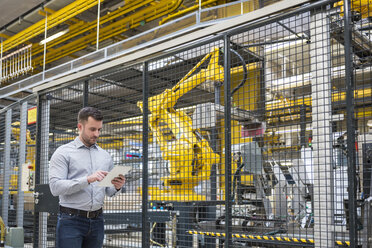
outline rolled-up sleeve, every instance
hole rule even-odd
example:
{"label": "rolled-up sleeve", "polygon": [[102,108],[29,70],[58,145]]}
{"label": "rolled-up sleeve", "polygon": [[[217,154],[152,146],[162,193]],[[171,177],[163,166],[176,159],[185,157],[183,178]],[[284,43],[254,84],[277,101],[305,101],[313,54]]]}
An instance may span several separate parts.
{"label": "rolled-up sleeve", "polygon": [[56,196],[63,195],[69,195],[75,193],[89,185],[87,180],[87,176],[71,179],[67,180],[68,172],[68,164],[69,164],[67,155],[62,153],[60,149],[57,149],[53,155],[50,161],[49,172],[49,182],[50,188],[52,195]]}

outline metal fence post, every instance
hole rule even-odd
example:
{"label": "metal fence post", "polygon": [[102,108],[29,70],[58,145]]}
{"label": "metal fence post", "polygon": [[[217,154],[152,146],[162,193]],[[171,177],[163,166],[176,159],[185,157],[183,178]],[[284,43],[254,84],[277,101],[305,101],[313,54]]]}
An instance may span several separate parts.
{"label": "metal fence post", "polygon": [[88,107],[89,105],[89,81],[87,80],[83,82],[83,88],[84,86],[83,95],[83,107]]}
{"label": "metal fence post", "polygon": [[[40,184],[48,184],[49,180],[48,172],[49,162],[49,128],[50,120],[49,122],[50,112],[50,101],[47,99],[43,99],[44,103],[42,104],[42,108],[38,111],[41,111],[41,124],[42,128],[41,133],[40,170]],[[47,223],[48,213],[44,212],[40,214],[39,219],[40,224],[39,229],[40,229],[39,234],[39,247],[47,247]]]}
{"label": "metal fence post", "polygon": [[[50,104],[48,99],[45,99],[45,96],[38,96],[37,123],[37,132],[36,155],[35,184],[48,184],[48,177],[49,143],[49,130]],[[34,247],[47,247],[47,223],[48,213],[44,212],[40,213],[35,212],[34,225]]]}
{"label": "metal fence post", "polygon": [[11,141],[11,127],[12,113],[12,109],[8,109],[6,113],[5,124],[5,137],[4,142],[5,146],[4,151],[4,172],[3,185],[2,206],[2,217],[5,224],[6,225],[8,225],[9,196],[10,176],[10,163]]}
{"label": "metal fence post", "polygon": [[345,74],[346,94],[346,98],[347,138],[347,153],[348,175],[348,197],[349,219],[349,233],[350,247],[357,247],[358,243],[357,232],[357,213],[356,204],[357,196],[356,187],[357,189],[356,180],[356,165],[355,142],[355,132],[354,107],[354,84],[353,73],[352,52],[351,41],[352,37],[351,32],[351,16],[350,1],[346,0],[344,3],[344,37],[345,43],[344,47],[345,55]]}
{"label": "metal fence post", "polygon": [[225,246],[226,248],[231,247],[232,243],[232,239],[231,235],[232,227],[231,214],[232,210],[231,193],[231,138],[231,108],[230,73],[231,58],[230,55],[230,37],[226,35],[224,37],[224,101],[225,107],[224,111],[225,125],[225,171],[225,231],[226,235]]}
{"label": "metal fence post", "polygon": [[143,65],[143,113],[142,130],[143,128],[142,146],[143,152],[142,150],[143,159],[142,178],[143,176],[142,185],[142,247],[150,247],[149,239],[150,231],[149,227],[148,210],[148,62],[144,62]]}
{"label": "metal fence post", "polygon": [[[35,165],[35,185],[40,183],[40,168],[41,138],[41,127],[42,129],[41,122],[41,112],[40,110],[42,106],[42,102],[41,97],[39,94],[37,97],[37,119],[36,126],[37,124],[36,135],[36,144]],[[38,248],[39,240],[39,234],[38,236],[39,228],[39,213],[34,211],[33,232],[33,246],[34,248]]]}
{"label": "metal fence post", "polygon": [[20,125],[19,152],[18,173],[18,188],[17,209],[17,226],[19,227],[23,227],[24,202],[24,194],[22,190],[21,191],[22,175],[22,166],[25,162],[26,154],[26,140],[27,118],[27,107],[28,103],[27,102],[23,102],[21,106],[20,117]]}

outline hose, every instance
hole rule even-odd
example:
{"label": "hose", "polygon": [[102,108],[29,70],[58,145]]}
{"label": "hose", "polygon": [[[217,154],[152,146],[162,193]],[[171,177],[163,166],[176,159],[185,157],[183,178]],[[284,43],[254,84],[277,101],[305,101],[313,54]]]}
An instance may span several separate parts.
{"label": "hose", "polygon": [[243,77],[243,78],[240,84],[231,91],[231,96],[244,85],[247,79],[248,75],[248,71],[246,67],[246,64],[242,56],[236,51],[232,49],[229,50],[232,52],[238,57],[242,64],[244,72]]}

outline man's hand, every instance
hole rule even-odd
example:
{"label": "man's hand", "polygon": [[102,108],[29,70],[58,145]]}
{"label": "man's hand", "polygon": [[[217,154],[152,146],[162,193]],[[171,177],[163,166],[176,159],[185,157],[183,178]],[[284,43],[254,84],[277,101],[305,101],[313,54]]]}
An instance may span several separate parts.
{"label": "man's hand", "polygon": [[94,182],[96,181],[100,181],[104,179],[104,177],[109,173],[106,171],[99,170],[97,171],[91,175],[90,174],[87,178],[87,180],[89,184]]}
{"label": "man's hand", "polygon": [[125,182],[125,178],[121,173],[119,176],[114,178],[111,182],[114,186],[116,190],[120,190],[124,184]]}

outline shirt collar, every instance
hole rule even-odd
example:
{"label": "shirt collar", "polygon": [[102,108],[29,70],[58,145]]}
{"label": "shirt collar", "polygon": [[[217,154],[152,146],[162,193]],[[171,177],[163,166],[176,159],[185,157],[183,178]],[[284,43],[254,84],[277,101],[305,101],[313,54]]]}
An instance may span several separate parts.
{"label": "shirt collar", "polygon": [[[80,140],[79,136],[77,136],[74,141],[77,148],[85,147],[89,148],[91,147],[88,147]],[[96,143],[91,146],[92,147],[97,148],[98,148],[98,146]]]}

